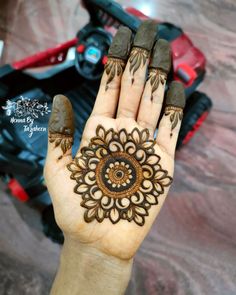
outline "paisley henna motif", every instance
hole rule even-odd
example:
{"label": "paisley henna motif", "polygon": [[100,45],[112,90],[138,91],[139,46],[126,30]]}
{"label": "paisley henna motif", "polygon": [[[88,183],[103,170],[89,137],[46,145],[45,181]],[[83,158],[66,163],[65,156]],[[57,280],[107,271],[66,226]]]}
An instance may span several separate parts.
{"label": "paisley henna motif", "polygon": [[100,124],[96,130],[96,136],[92,138],[88,147],[83,147],[79,156],[74,159],[67,167],[71,172],[71,178],[77,182],[74,191],[82,197],[81,206],[85,208],[84,218],[87,223],[96,220],[101,223],[106,217],[114,224],[121,220],[133,221],[138,225],[142,226],[145,222],[145,216],[149,215],[148,211],[152,205],[158,204],[158,197],[164,193],[164,188],[170,185],[172,180],[167,171],[162,169],[159,156],[155,155],[154,145],[156,144],[154,140],[150,138],[148,129],[140,130],[136,128],[129,134],[124,128],[117,132],[113,129],[106,130]]}

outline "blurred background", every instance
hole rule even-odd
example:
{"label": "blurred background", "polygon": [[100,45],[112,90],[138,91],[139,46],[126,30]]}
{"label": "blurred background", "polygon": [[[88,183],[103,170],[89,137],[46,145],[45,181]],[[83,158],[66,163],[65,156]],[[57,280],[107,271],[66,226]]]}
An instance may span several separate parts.
{"label": "blurred background", "polygon": [[[208,294],[231,295],[236,294],[236,142],[235,130],[236,102],[235,96],[236,90],[236,2],[232,0],[151,0],[119,0],[118,3],[125,7],[134,7],[149,17],[162,21],[171,23],[181,28],[194,44],[206,57],[206,74],[197,89],[210,96],[213,106],[207,118],[192,139],[177,152],[174,183],[162,210],[150,233],[145,240],[136,257],[133,271],[127,294],[173,295]],[[45,236],[45,229],[41,221],[43,208],[38,205],[37,210],[31,202],[23,202],[13,196],[6,181],[6,174],[0,181],[0,294],[48,294],[57,268],[61,246]],[[89,16],[78,0],[44,0],[40,1],[20,0],[0,0],[0,66],[10,63],[74,38],[79,30],[89,22]]]}

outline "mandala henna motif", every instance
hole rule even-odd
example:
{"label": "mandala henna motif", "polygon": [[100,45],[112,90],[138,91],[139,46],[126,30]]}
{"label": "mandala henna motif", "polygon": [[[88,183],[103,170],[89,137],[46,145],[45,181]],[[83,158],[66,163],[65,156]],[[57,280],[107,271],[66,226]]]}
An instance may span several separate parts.
{"label": "mandala henna motif", "polygon": [[96,130],[96,136],[92,138],[88,147],[83,147],[79,156],[74,159],[67,167],[72,172],[70,178],[76,181],[76,185],[73,191],[82,197],[81,206],[85,208],[84,218],[87,223],[96,220],[101,223],[106,217],[114,224],[121,220],[133,221],[140,226],[144,225],[145,221],[145,216],[149,215],[148,211],[152,205],[158,204],[158,197],[164,193],[164,188],[170,185],[172,180],[167,171],[162,169],[160,162],[160,157],[156,155],[154,149],[155,141],[150,138],[148,128],[141,131],[136,128],[129,134],[124,128],[117,132],[113,129],[105,130],[100,124]]}
{"label": "mandala henna motif", "polygon": [[107,83],[106,81],[106,86],[105,90],[107,90],[109,86],[108,85],[114,78],[115,76],[119,76],[122,74],[125,67],[125,62],[121,59],[116,58],[108,57],[107,63],[105,65],[105,71],[108,76]]}
{"label": "mandala henna motif", "polygon": [[152,93],[151,96],[151,100],[153,100],[153,94],[158,88],[160,84],[164,85],[165,81],[167,78],[167,74],[157,69],[152,68],[151,70],[150,68],[148,75],[148,79],[150,82],[152,89],[151,88]]}
{"label": "mandala henna motif", "polygon": [[171,138],[173,134],[172,132],[175,127],[176,127],[180,119],[181,122],[183,118],[183,109],[178,107],[172,106],[167,106],[165,109],[165,116],[171,115],[170,116],[171,128],[171,132],[170,134]]}
{"label": "mandala henna motif", "polygon": [[[149,52],[146,50],[142,48],[137,47],[133,47],[131,52],[130,55],[129,61],[130,63],[130,72],[133,76],[137,70],[142,66],[144,66],[149,56]],[[132,85],[134,81],[134,78],[132,78]]]}

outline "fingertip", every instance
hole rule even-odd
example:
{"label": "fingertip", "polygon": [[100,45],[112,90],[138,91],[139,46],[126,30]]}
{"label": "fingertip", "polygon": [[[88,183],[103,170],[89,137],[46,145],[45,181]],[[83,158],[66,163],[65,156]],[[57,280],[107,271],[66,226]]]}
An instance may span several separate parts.
{"label": "fingertip", "polygon": [[158,37],[158,25],[155,21],[151,20],[146,20],[141,23],[136,34],[134,39],[133,46],[136,47],[142,48],[150,52],[152,48],[155,41]]}
{"label": "fingertip", "polygon": [[173,81],[171,84],[169,89],[167,93],[166,104],[166,106],[170,106],[177,107],[183,109],[184,109],[186,102],[185,90],[183,85],[182,83],[177,81]]}
{"label": "fingertip", "polygon": [[61,94],[57,94],[59,95],[54,96],[53,101],[52,112],[49,121],[49,131],[52,133],[59,133],[65,135],[71,135],[73,136],[75,129],[74,116],[72,106],[70,100],[65,96]]}
{"label": "fingertip", "polygon": [[61,160],[64,156],[71,155],[71,150],[73,142],[73,137],[75,129],[74,117],[73,112],[72,106],[69,100],[65,95],[59,94],[54,97],[53,102],[51,115],[49,121],[49,128],[48,140],[49,138],[48,154],[49,158],[56,160]]}
{"label": "fingertip", "polygon": [[131,45],[132,41],[132,32],[129,28],[124,26],[120,26],[115,35],[112,42],[108,52],[108,57],[111,57],[121,59],[125,61],[126,61],[129,55]]}
{"label": "fingertip", "polygon": [[169,42],[163,39],[158,39],[160,40],[156,41],[153,49],[149,66],[151,68],[156,68],[162,71],[167,74],[169,73],[171,66],[171,50]]}

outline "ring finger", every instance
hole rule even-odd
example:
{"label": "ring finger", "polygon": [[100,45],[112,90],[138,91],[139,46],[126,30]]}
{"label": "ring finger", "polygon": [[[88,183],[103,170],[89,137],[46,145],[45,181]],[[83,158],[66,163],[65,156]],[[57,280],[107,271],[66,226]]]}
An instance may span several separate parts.
{"label": "ring finger", "polygon": [[162,107],[167,77],[171,66],[171,55],[169,43],[163,39],[159,39],[156,43],[153,50],[149,67],[148,77],[142,97],[139,109],[137,121],[139,125],[150,130],[151,134],[153,134],[157,124],[160,114]]}

